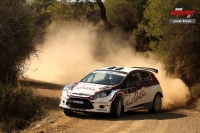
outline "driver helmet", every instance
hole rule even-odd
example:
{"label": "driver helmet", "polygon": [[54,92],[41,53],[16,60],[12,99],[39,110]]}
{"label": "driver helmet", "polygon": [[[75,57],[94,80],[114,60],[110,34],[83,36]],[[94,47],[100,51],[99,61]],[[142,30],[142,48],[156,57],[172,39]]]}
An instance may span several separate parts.
{"label": "driver helmet", "polygon": [[111,75],[109,78],[110,84],[116,84],[117,82],[117,76],[115,75]]}

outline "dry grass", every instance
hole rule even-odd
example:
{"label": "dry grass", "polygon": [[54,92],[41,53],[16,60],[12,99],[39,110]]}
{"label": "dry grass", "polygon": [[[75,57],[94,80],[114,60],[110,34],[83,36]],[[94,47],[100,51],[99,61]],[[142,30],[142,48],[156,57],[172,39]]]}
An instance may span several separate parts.
{"label": "dry grass", "polygon": [[11,132],[15,130],[20,130],[25,128],[29,126],[31,122],[35,121],[41,118],[44,114],[43,102],[40,96],[35,95],[35,90],[26,84],[21,85],[17,87],[10,85],[0,84],[0,122],[1,127],[0,127],[3,132]]}

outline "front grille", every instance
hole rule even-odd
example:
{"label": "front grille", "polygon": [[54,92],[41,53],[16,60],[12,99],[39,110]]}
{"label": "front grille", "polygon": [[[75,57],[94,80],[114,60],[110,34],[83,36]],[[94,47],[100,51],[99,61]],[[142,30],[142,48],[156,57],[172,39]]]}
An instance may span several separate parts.
{"label": "front grille", "polygon": [[89,100],[83,99],[73,98],[69,98],[66,104],[68,106],[71,108],[82,109],[94,109],[93,105],[92,104]]}

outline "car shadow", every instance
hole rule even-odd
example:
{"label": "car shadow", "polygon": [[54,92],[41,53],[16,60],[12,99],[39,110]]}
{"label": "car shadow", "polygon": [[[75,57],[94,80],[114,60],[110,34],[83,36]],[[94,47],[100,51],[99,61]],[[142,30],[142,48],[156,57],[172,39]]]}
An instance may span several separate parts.
{"label": "car shadow", "polygon": [[155,120],[159,120],[176,119],[186,117],[188,116],[184,114],[179,113],[181,112],[176,112],[175,110],[171,110],[169,111],[163,110],[159,113],[150,113],[146,110],[140,110],[142,111],[128,112],[123,114],[123,115],[118,118],[113,118],[109,115],[111,114],[105,114],[99,113],[101,114],[95,113],[80,113],[78,112],[72,115],[71,117],[74,117],[82,119],[91,119],[100,120],[111,121],[115,121],[132,120],[149,120],[147,119]]}
{"label": "car shadow", "polygon": [[187,115],[179,113],[180,112],[172,111],[162,111],[159,113],[150,113],[147,111],[139,111],[132,114],[128,113],[127,112],[124,116],[118,119],[129,120],[137,120],[152,119],[160,120],[175,119],[180,118],[187,117]]}

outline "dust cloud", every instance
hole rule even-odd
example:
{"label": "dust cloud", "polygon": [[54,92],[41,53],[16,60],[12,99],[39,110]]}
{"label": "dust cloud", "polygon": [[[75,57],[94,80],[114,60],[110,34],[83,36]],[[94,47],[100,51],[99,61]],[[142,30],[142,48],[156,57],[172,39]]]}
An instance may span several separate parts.
{"label": "dust cloud", "polygon": [[[39,58],[33,58],[30,65],[30,70],[25,74],[32,79],[50,82],[62,84],[70,84],[78,81],[82,78],[87,74],[95,69],[107,66],[137,66],[152,67],[157,69],[160,71],[156,75],[162,87],[164,96],[163,101],[163,107],[166,109],[170,109],[183,106],[186,100],[186,96],[190,94],[187,87],[180,79],[173,79],[166,76],[161,64],[159,64],[156,60],[149,58],[145,58],[144,53],[137,52],[128,45],[123,45],[128,42],[120,40],[120,36],[118,31],[114,31],[113,33],[107,34],[104,36],[102,41],[104,46],[100,48],[98,48],[98,39],[97,39],[99,35],[93,26],[87,23],[80,25],[74,23],[60,26],[52,25],[49,29],[49,33],[46,37],[46,40],[44,44],[38,45],[38,49],[42,52],[39,52]],[[94,56],[96,51],[100,55],[104,55],[101,61],[97,60]]]}

